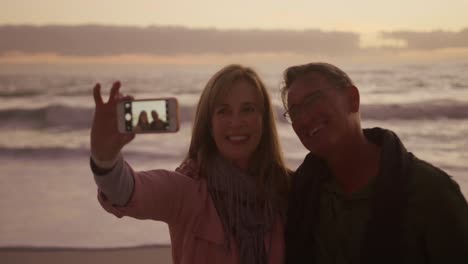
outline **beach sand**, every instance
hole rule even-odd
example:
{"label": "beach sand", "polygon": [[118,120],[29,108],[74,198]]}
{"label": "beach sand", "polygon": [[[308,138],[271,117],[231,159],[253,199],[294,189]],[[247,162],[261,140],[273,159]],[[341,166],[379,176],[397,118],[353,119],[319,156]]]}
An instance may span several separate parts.
{"label": "beach sand", "polygon": [[94,264],[111,263],[115,264],[134,263],[144,264],[148,263],[155,264],[172,264],[171,250],[170,246],[141,246],[139,247],[109,248],[87,249],[89,248],[43,248],[21,247],[10,247],[0,248],[0,263],[5,264],[44,264],[48,263],[53,264],[59,263],[76,264]]}

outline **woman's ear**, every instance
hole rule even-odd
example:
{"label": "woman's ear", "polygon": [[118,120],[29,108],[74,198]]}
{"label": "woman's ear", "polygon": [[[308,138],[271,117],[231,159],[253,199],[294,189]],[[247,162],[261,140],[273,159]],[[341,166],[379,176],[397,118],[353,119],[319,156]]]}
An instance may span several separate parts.
{"label": "woman's ear", "polygon": [[347,91],[348,95],[348,99],[349,107],[350,112],[355,113],[359,112],[360,102],[360,96],[359,91],[357,87],[353,85],[352,85],[348,87]]}

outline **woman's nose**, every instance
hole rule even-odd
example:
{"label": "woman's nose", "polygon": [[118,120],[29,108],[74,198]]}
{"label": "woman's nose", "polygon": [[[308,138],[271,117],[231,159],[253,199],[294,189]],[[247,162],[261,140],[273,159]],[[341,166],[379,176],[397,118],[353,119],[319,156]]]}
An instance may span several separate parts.
{"label": "woman's nose", "polygon": [[233,127],[241,126],[245,121],[245,118],[239,113],[234,113],[229,116],[229,125]]}

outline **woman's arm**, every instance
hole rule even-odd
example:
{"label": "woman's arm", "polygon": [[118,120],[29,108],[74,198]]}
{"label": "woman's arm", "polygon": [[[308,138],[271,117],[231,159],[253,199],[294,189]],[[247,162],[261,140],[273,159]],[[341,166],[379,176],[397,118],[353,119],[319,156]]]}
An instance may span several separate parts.
{"label": "woman's arm", "polygon": [[91,169],[94,175],[94,179],[99,189],[114,206],[125,206],[130,199],[134,188],[134,181],[133,176],[128,166],[124,166],[124,161],[122,155],[120,152],[115,160],[106,162],[100,161],[93,157],[91,157],[90,162]]}
{"label": "woman's arm", "polygon": [[107,174],[100,175],[96,174],[93,168],[94,177],[99,189],[98,198],[100,203],[104,209],[118,217],[128,216],[140,219],[151,219],[165,222],[169,224],[176,224],[186,220],[194,215],[194,211],[198,209],[203,198],[203,189],[199,181],[178,172],[163,170],[156,170],[140,172],[135,172],[128,163],[125,162],[121,153],[115,165]]}

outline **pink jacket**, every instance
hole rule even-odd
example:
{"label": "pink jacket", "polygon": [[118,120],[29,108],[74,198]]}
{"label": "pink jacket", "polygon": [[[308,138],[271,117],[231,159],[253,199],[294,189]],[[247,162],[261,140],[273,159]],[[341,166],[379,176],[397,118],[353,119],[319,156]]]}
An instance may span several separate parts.
{"label": "pink jacket", "polygon": [[[238,251],[234,241],[231,236],[231,249],[227,247],[221,222],[207,189],[206,181],[198,176],[192,177],[177,172],[164,170],[156,170],[144,172],[135,172],[131,169],[125,170],[133,174],[135,182],[134,191],[126,207],[113,206],[100,191],[97,198],[104,209],[118,217],[128,216],[140,219],[151,219],[168,223],[171,240],[173,260],[173,264],[201,264],[211,263],[240,264]],[[265,236],[265,244],[269,257],[269,264],[284,263],[284,243],[282,218],[278,215],[273,232]],[[126,162],[124,166],[129,166]]]}

